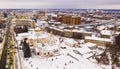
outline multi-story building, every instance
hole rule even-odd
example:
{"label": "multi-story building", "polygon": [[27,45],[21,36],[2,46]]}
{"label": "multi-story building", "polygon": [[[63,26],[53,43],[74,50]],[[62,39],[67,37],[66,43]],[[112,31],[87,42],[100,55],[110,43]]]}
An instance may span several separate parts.
{"label": "multi-story building", "polygon": [[45,11],[41,11],[37,12],[37,15],[36,15],[38,19],[42,19],[45,15],[46,14]]}
{"label": "multi-story building", "polygon": [[77,25],[81,23],[81,17],[80,16],[76,16],[63,14],[59,14],[58,16],[57,14],[57,21],[59,21],[65,24],[70,24],[75,25],[73,24]]}
{"label": "multi-story building", "polygon": [[58,15],[57,16],[57,21],[63,22],[63,16],[66,16],[64,14],[60,14]]}
{"label": "multi-story building", "polygon": [[76,24],[77,25],[81,23],[81,17],[77,16],[73,16],[71,20],[71,24]]}
{"label": "multi-story building", "polygon": [[25,11],[27,12],[23,11],[16,11],[13,13],[18,19],[25,18],[33,18],[35,14],[33,11]]}
{"label": "multi-story building", "polygon": [[70,15],[65,15],[67,16],[63,16],[63,23],[66,24],[71,24],[72,18],[72,16]]}
{"label": "multi-story building", "polygon": [[34,20],[28,19],[14,19],[13,18],[12,23],[19,26],[24,26],[24,25],[32,27],[35,27],[35,23]]}

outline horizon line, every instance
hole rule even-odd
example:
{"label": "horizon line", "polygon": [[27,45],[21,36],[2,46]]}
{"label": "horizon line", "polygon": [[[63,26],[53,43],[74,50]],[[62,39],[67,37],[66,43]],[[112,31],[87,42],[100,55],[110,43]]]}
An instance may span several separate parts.
{"label": "horizon line", "polygon": [[82,10],[120,10],[120,9],[113,8],[113,9],[108,8],[104,9],[106,8],[103,9],[91,8],[86,9],[88,8],[83,9],[85,8],[0,8],[0,11],[2,9],[6,10],[4,9],[12,9],[10,10],[15,9],[29,9],[27,10],[31,9],[29,10],[34,9],[36,10],[39,9],[37,10],[42,9],[47,10],[52,9],[50,10],[55,9],[59,9],[68,10],[72,9],[71,10],[75,9]]}

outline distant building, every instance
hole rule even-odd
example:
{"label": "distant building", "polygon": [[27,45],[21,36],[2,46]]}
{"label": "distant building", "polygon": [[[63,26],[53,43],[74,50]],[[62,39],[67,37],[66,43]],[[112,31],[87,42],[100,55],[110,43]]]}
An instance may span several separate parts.
{"label": "distant building", "polygon": [[27,12],[21,11],[15,11],[14,14],[18,19],[25,18],[30,18],[28,19],[32,18],[36,18],[35,17],[34,15],[36,14],[32,11],[25,11]]}
{"label": "distant building", "polygon": [[112,44],[112,43],[111,39],[106,38],[102,38],[96,37],[86,36],[85,38],[85,42],[89,42],[94,43],[100,46],[105,46],[107,44]]}
{"label": "distant building", "polygon": [[63,22],[63,17],[66,15],[62,14],[58,14],[60,15],[57,15],[57,21],[62,22]]}
{"label": "distant building", "polygon": [[37,15],[36,15],[38,19],[40,19],[44,18],[45,14],[46,14],[45,11],[41,11],[37,12]]}
{"label": "distant building", "polygon": [[5,19],[6,17],[7,19],[8,14],[7,13],[3,13]]}
{"label": "distant building", "polygon": [[30,19],[13,19],[12,22],[16,25],[22,26],[27,25],[25,26],[35,27],[35,21]]}
{"label": "distant building", "polygon": [[66,24],[71,24],[72,18],[72,16],[70,15],[65,15],[67,16],[63,16],[63,23]]}
{"label": "distant building", "polygon": [[81,23],[81,17],[79,16],[66,15],[61,15],[63,14],[57,16],[57,21],[59,21],[65,24],[68,24],[77,25]]}
{"label": "distant building", "polygon": [[77,16],[73,16],[71,20],[71,24],[76,24],[77,25],[81,23],[81,17]]}

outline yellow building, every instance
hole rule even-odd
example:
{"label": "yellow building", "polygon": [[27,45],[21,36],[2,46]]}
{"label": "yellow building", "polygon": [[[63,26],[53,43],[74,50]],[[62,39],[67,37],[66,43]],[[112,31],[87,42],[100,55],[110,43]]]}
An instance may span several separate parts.
{"label": "yellow building", "polygon": [[112,43],[111,39],[103,38],[96,37],[92,37],[86,36],[85,38],[85,42],[89,42],[94,43],[100,46],[105,46],[107,44],[112,44]]}
{"label": "yellow building", "polygon": [[28,19],[15,19],[14,22],[15,25],[22,25],[20,26],[26,25],[31,27],[35,27],[35,23],[34,20]]}

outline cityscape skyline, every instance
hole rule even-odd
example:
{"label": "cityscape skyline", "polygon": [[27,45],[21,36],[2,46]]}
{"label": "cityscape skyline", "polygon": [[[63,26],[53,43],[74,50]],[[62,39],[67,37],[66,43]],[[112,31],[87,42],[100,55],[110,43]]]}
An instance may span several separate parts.
{"label": "cityscape skyline", "polygon": [[109,0],[102,1],[104,0],[93,0],[87,1],[89,0],[72,0],[68,1],[68,0],[63,1],[63,0],[59,1],[55,0],[34,0],[36,1],[30,0],[0,0],[0,69],[120,69],[120,55],[119,57],[120,51],[120,12],[119,5],[120,1],[116,0],[116,1]]}
{"label": "cityscape skyline", "polygon": [[0,3],[0,8],[3,9],[10,9],[8,8],[12,9],[16,9],[15,8],[19,9],[23,8],[24,9],[38,9],[36,8],[40,9],[55,8],[61,8],[65,9],[63,8],[79,9],[120,9],[120,1],[118,0],[112,1],[114,0],[47,0],[49,1],[45,0],[1,0]]}

